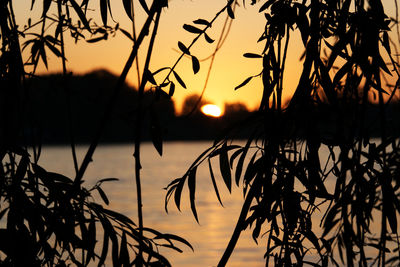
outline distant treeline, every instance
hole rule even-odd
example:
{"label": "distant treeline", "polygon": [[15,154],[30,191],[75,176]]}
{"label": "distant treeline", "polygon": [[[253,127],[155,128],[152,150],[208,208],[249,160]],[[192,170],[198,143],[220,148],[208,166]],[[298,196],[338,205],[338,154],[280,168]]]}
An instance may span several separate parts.
{"label": "distant treeline", "polygon": [[[91,141],[108,103],[117,80],[116,76],[105,70],[98,70],[82,75],[76,75],[64,77],[59,74],[44,75],[30,80],[24,129],[32,139],[24,142],[38,142],[49,144],[69,143],[72,135],[77,143],[86,143]],[[155,125],[164,140],[195,140],[214,139],[228,130],[235,128],[234,137],[239,139],[248,137],[253,123],[260,119],[257,112],[249,112],[243,104],[229,104],[225,106],[225,114],[219,118],[214,118],[203,115],[198,108],[188,116],[184,114],[180,116],[176,116],[173,101],[166,95],[157,95],[150,90],[145,93],[143,104],[145,108],[146,124],[142,131],[142,135],[145,140],[150,140]],[[131,142],[135,133],[135,116],[138,104],[137,93],[135,89],[125,85],[117,98],[114,110],[102,135],[102,142]],[[313,107],[313,118],[300,123],[317,123],[321,126],[319,135],[334,135],[336,122],[340,117],[327,107]],[[400,105],[393,104],[386,107],[390,120],[387,124],[389,135],[399,136],[400,130]],[[374,132],[381,126],[373,121],[378,121],[379,109],[372,103],[367,109],[366,113],[372,124],[368,126],[370,132]],[[354,111],[351,104],[343,104],[343,111],[347,115],[351,128],[361,127],[351,119]],[[184,102],[183,110],[190,110],[193,106],[193,95]],[[287,119],[287,123],[299,126],[300,122],[292,123],[296,116]],[[299,110],[291,114],[298,114],[303,111]]]}

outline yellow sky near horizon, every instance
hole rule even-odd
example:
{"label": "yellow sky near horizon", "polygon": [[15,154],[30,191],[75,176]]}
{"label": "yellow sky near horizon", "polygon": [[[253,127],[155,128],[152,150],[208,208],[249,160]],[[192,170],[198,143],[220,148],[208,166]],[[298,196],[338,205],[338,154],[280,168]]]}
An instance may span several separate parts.
{"label": "yellow sky near horizon", "polygon": [[[261,59],[250,59],[242,57],[245,52],[261,53],[264,43],[256,43],[264,29],[265,21],[264,14],[258,12],[262,1],[251,7],[248,0],[244,8],[242,1],[238,1],[240,5],[236,8],[235,17],[228,38],[216,56],[204,98],[210,102],[223,107],[224,103],[240,102],[246,105],[249,109],[256,109],[261,99],[262,89],[261,78],[255,78],[247,85],[235,91],[235,87],[248,77],[260,73],[262,69]],[[182,27],[183,23],[190,24],[194,20],[201,18],[211,20],[214,16],[225,4],[227,0],[169,0],[169,7],[163,10],[161,21],[150,66],[152,72],[162,67],[171,67],[179,56],[177,42],[180,41],[187,46],[196,35],[187,32]],[[88,43],[81,39],[76,45],[71,38],[67,38],[66,45],[67,69],[79,75],[94,69],[104,68],[117,75],[121,72],[131,50],[132,42],[119,31],[115,37],[111,37],[106,41],[95,43]],[[187,90],[177,85],[173,99],[179,113],[184,98],[192,94],[200,94],[204,84],[210,60],[201,62],[200,72],[194,76],[190,58],[184,58],[179,64],[176,70],[186,83]],[[303,51],[304,47],[298,34],[292,34],[288,54],[285,74],[283,98],[288,98],[292,95],[299,78],[301,67],[300,56]],[[203,37],[191,50],[192,54],[201,59],[210,55],[214,50],[224,21],[227,16],[225,12],[207,33],[216,41],[211,45],[205,42]],[[29,11],[31,1],[18,1],[15,5],[17,20],[20,25],[25,25],[28,17],[32,15],[32,21],[39,18],[43,8],[37,2],[32,12]],[[109,16],[109,25],[119,23],[121,28],[131,32],[132,26],[123,8],[122,1],[111,1],[114,23]],[[61,60],[53,56],[49,58],[49,67],[48,71],[41,62],[38,73],[56,72],[61,71]],[[92,1],[87,17],[92,17],[97,23],[101,24],[100,13],[97,9],[99,1]],[[137,13],[137,30],[145,18],[138,2],[134,2]],[[137,82],[136,70],[133,66],[127,78],[129,84],[136,86]],[[388,13],[393,13],[394,0],[383,0],[389,7],[385,9]],[[145,55],[145,49],[141,49],[139,56],[139,62],[143,64]],[[161,82],[165,76],[161,74],[156,76],[156,81]],[[54,2],[49,14],[56,14]],[[146,41],[144,47],[148,46]]]}

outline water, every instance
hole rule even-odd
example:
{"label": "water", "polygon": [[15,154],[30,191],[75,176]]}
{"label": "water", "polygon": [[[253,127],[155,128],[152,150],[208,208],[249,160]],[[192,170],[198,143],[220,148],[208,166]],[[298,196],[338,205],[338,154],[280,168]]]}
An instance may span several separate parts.
{"label": "water", "polygon": [[[212,144],[211,142],[171,142],[164,144],[164,154],[161,158],[150,143],[143,143],[142,148],[142,180],[144,225],[164,233],[176,234],[188,240],[194,248],[194,253],[188,247],[180,246],[184,253],[168,250],[162,251],[164,256],[168,258],[173,266],[216,266],[230,238],[237,220],[243,200],[241,191],[236,188],[231,195],[222,183],[218,184],[224,207],[220,206],[214,192],[206,164],[198,169],[196,192],[196,201],[200,224],[196,222],[189,208],[187,189],[186,185],[182,200],[181,213],[177,209],[173,201],[169,204],[169,213],[167,214],[164,208],[165,188],[172,179],[182,176],[198,155]],[[136,190],[134,179],[134,170],[133,145],[108,145],[98,147],[84,177],[86,187],[91,187],[98,179],[114,177],[121,179],[116,182],[105,183],[103,187],[110,200],[110,207],[128,216],[137,223]],[[265,244],[263,239],[258,240],[258,246],[251,237],[251,231],[243,232],[235,250],[229,261],[228,266],[266,266],[263,257]],[[70,148],[66,146],[43,147],[40,163],[47,171],[60,172],[72,178],[74,173]],[[78,156],[81,161],[87,149],[86,145],[77,148]],[[216,163],[214,174],[218,176],[218,167]],[[223,181],[217,177],[218,183]],[[97,195],[97,200],[101,199]]]}

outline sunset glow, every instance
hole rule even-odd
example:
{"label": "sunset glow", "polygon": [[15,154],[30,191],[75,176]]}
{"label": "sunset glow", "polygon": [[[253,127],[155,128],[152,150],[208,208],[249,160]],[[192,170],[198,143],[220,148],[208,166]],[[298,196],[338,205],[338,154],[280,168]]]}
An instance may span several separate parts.
{"label": "sunset glow", "polygon": [[201,110],[205,115],[215,117],[220,117],[222,113],[221,109],[216,105],[210,104],[206,104],[208,105],[203,105],[201,108]]}

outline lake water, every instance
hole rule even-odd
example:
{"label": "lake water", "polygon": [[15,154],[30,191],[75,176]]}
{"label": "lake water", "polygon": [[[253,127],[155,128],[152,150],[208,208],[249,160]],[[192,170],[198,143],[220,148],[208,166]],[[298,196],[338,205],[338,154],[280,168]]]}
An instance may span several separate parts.
{"label": "lake water", "polygon": [[[194,252],[182,245],[183,253],[169,250],[164,251],[163,255],[167,257],[173,266],[216,266],[230,238],[237,220],[243,200],[241,191],[236,188],[230,195],[226,188],[220,182],[219,187],[224,207],[220,206],[214,192],[208,172],[207,164],[198,169],[198,179],[196,189],[196,202],[198,210],[200,225],[195,221],[188,204],[188,196],[186,188],[182,200],[181,212],[179,212],[172,201],[167,215],[164,208],[165,188],[174,179],[182,176],[193,161],[208,147],[213,143],[210,142],[170,142],[164,144],[164,154],[161,158],[150,143],[143,143],[142,148],[142,179],[144,226],[153,228],[161,232],[179,235],[189,241],[194,248]],[[103,184],[103,188],[110,199],[110,207],[128,216],[137,223],[136,188],[134,181],[134,170],[133,145],[107,145],[98,147],[84,178],[86,186],[90,188],[98,179],[112,177],[120,178],[120,180]],[[261,240],[256,244],[251,237],[251,232],[243,232],[235,250],[227,266],[266,266],[263,259],[265,243]],[[62,173],[70,177],[74,177],[74,172],[70,148],[66,146],[51,146],[43,148],[42,155],[39,163],[47,170]],[[79,146],[77,150],[80,163],[87,149],[87,146]],[[218,168],[216,164],[214,173],[218,174]]]}
{"label": "lake water", "polygon": [[[200,224],[196,222],[189,207],[187,187],[185,184],[180,213],[176,208],[173,198],[169,206],[169,214],[164,210],[165,187],[174,179],[182,176],[194,160],[207,148],[213,144],[209,142],[168,142],[164,144],[164,155],[160,157],[150,142],[142,144],[142,181],[144,226],[152,228],[164,233],[169,233],[181,236],[190,242],[194,248],[194,253],[189,248],[181,246],[183,253],[170,250],[161,251],[170,261],[173,266],[216,266],[227,245],[236,223],[243,201],[242,191],[234,186],[231,195],[219,177],[218,164],[215,164],[214,171],[224,206],[220,206],[214,191],[209,174],[207,164],[198,168],[197,172],[196,195],[196,201]],[[136,187],[134,180],[134,170],[133,145],[129,144],[122,145],[106,145],[98,147],[84,177],[86,188],[90,188],[98,179],[114,177],[121,180],[102,184],[110,200],[110,207],[126,215],[137,223]],[[257,245],[251,237],[251,230],[242,233],[238,244],[229,261],[227,266],[266,266],[263,258],[266,239],[259,239]],[[74,177],[72,158],[70,148],[66,146],[49,146],[43,148],[42,156],[39,163],[49,171],[58,172],[70,177]],[[372,234],[378,236],[380,227],[380,220],[375,220],[371,226]],[[320,214],[315,214],[313,221],[313,230],[319,233]],[[80,163],[87,150],[87,146],[79,146],[77,150]],[[335,179],[328,179],[326,183],[327,189],[332,193]],[[328,152],[326,148],[321,147],[320,156],[326,159]],[[375,254],[377,252],[367,249],[367,253]],[[100,196],[95,195],[99,201]]]}

